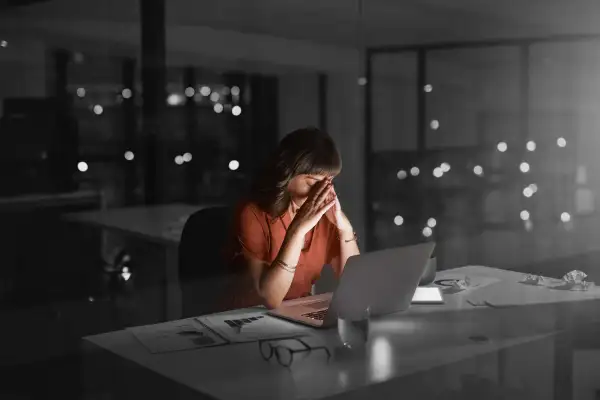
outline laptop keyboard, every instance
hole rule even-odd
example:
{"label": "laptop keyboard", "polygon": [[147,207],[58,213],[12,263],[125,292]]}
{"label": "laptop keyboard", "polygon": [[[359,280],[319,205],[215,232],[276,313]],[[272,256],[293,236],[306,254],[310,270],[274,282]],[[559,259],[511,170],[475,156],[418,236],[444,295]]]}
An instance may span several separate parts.
{"label": "laptop keyboard", "polygon": [[322,310],[302,314],[302,316],[310,318],[316,320],[320,321],[324,320],[326,314],[328,310],[326,309]]}
{"label": "laptop keyboard", "polygon": [[329,300],[326,300],[322,301],[318,301],[302,305],[305,307],[315,309],[327,308],[329,305],[330,301]]}

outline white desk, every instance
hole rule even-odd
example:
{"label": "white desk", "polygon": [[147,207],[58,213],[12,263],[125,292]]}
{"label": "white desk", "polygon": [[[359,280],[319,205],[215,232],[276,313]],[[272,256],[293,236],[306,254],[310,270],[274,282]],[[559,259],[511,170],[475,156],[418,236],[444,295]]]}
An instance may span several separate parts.
{"label": "white desk", "polygon": [[[152,355],[127,331],[113,332],[84,338],[84,345],[89,354],[108,353],[118,360],[127,360],[128,373],[103,377],[116,385],[123,396],[139,395],[151,382],[162,385],[162,389],[152,389],[152,394],[161,393],[171,397],[229,399],[266,399],[331,398],[342,395],[346,398],[398,398],[399,393],[420,393],[418,398],[435,398],[469,374],[488,379],[495,385],[506,386],[511,379],[506,377],[507,371],[520,367],[519,380],[534,373],[532,380],[545,379],[549,387],[536,387],[524,398],[551,398],[556,391],[553,387],[558,354],[556,332],[593,320],[600,321],[597,301],[550,303],[540,306],[500,308],[474,307],[466,301],[487,287],[448,296],[445,306],[413,306],[409,311],[373,321],[366,353],[349,359],[336,356],[328,363],[315,355],[288,369],[262,360],[256,342],[188,351]],[[510,291],[512,296],[535,289],[516,283],[521,274],[482,267],[467,267],[441,272],[438,276],[458,273],[478,274],[504,279],[495,286],[518,287]],[[333,350],[339,345],[336,329],[314,331],[315,335]],[[546,350],[536,351],[549,359],[537,360],[545,372],[527,369],[527,361],[535,365],[534,354],[529,354],[537,346]],[[98,363],[90,356],[87,376],[94,376]],[[457,368],[462,372],[449,381],[439,382],[456,373]],[[474,339],[483,336],[489,340],[482,342]],[[135,371],[142,374],[138,382]]]}
{"label": "white desk", "polygon": [[55,207],[75,206],[88,205],[92,205],[104,208],[104,196],[102,192],[91,190],[83,190],[81,191],[60,193],[44,194],[34,194],[6,197],[0,197],[0,210],[13,212],[18,211],[26,211],[34,209],[45,209]]}
{"label": "white desk", "polygon": [[178,275],[178,246],[181,236],[181,231],[186,220],[193,212],[213,205],[193,205],[176,203],[166,205],[105,209],[107,210],[75,213],[64,215],[67,220],[99,228],[103,230],[119,232],[125,235],[162,246],[165,256],[165,269],[164,273],[166,284],[165,290],[166,320],[181,318],[181,298]]}

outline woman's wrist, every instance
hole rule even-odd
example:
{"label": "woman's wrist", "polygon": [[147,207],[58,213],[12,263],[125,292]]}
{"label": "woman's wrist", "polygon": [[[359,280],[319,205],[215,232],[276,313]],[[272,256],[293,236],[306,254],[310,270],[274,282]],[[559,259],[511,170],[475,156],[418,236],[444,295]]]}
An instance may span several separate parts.
{"label": "woman's wrist", "polygon": [[287,230],[286,236],[289,234],[290,238],[295,237],[303,237],[305,236],[307,232],[303,232],[300,226],[293,221],[292,221]]}
{"label": "woman's wrist", "polygon": [[338,237],[345,242],[348,242],[356,239],[356,234],[352,228],[348,229],[341,230],[338,230]]}

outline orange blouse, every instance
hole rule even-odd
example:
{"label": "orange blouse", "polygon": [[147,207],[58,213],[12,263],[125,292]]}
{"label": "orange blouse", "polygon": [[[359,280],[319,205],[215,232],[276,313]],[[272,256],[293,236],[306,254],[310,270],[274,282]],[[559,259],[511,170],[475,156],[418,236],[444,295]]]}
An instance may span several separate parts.
{"label": "orange blouse", "polygon": [[[239,268],[237,272],[241,272],[247,279],[241,279],[227,295],[228,308],[239,308],[253,306],[261,304],[261,300],[245,268],[244,256],[249,256],[265,262],[270,265],[277,256],[291,221],[289,211],[279,218],[272,218],[267,212],[260,210],[256,204],[247,201],[240,203],[235,212],[230,246],[227,252],[228,264]],[[340,251],[340,244],[337,232],[337,228],[325,215],[305,237],[305,245],[300,255],[294,277],[285,300],[293,299],[310,295],[312,285],[320,276],[324,264],[331,264],[334,258],[339,257]],[[334,271],[339,277],[341,271]]]}

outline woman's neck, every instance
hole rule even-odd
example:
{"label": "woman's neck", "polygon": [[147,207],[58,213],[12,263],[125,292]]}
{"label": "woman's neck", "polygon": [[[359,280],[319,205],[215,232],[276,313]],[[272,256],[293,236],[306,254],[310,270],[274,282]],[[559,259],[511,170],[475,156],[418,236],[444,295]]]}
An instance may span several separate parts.
{"label": "woman's neck", "polygon": [[307,199],[308,198],[298,198],[290,197],[289,210],[290,216],[293,218],[297,213],[300,208],[304,203]]}
{"label": "woman's neck", "polygon": [[299,208],[300,208],[293,199],[290,199],[289,209],[290,213],[290,217],[291,216],[293,220],[293,218],[296,214]]}

